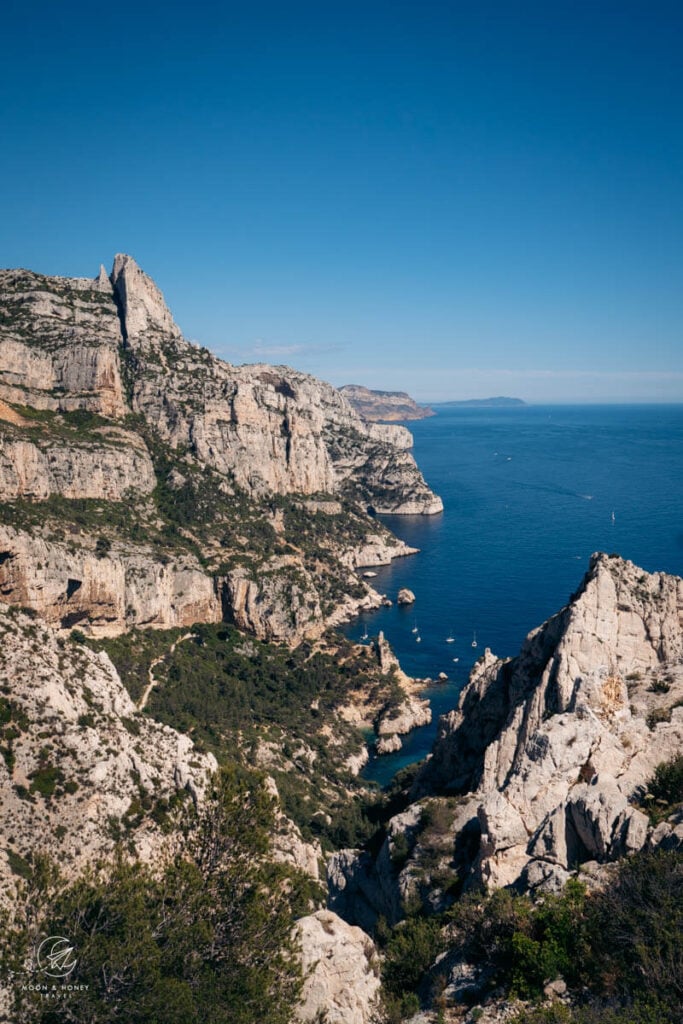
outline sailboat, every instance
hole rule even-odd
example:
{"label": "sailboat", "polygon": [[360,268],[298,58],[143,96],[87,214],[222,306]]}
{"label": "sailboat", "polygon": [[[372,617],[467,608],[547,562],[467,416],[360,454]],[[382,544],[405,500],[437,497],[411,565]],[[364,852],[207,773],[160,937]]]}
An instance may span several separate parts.
{"label": "sailboat", "polygon": [[615,522],[615,513],[616,512],[612,511],[611,516],[611,521],[613,525]]}
{"label": "sailboat", "polygon": [[369,639],[369,634],[367,629],[367,625],[366,624],[365,629],[365,630],[361,638],[364,642],[365,641]]}
{"label": "sailboat", "polygon": [[415,621],[412,631],[413,634],[417,634],[419,632],[418,627],[416,621]]}
{"label": "sailboat", "polygon": [[416,639],[417,644],[421,642],[421,637],[418,632],[415,639]]}
{"label": "sailboat", "polygon": [[473,639],[471,645],[474,649],[475,648],[477,647],[476,630],[473,635]]}
{"label": "sailboat", "polygon": [[451,633],[446,639],[446,643],[453,643],[455,642],[455,638]]}

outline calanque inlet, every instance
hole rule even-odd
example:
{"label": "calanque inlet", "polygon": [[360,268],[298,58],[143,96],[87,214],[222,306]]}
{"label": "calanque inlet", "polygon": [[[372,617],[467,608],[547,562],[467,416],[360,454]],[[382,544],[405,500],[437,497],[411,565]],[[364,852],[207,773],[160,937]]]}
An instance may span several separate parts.
{"label": "calanque inlet", "polygon": [[[27,270],[0,270],[0,912],[0,1019],[18,1024],[125,1021],[146,1024],[451,1022],[501,1024],[681,1024],[683,1000],[683,579],[644,571],[615,554],[595,554],[567,605],[531,631],[516,658],[501,660],[487,649],[474,667],[456,709],[441,719],[431,756],[405,769],[383,793],[361,777],[369,748],[389,752],[431,715],[421,681],[407,677],[382,635],[357,645],[336,631],[343,622],[386,601],[363,571],[417,553],[391,533],[376,514],[435,515],[444,509],[415,464],[409,430],[360,415],[374,400],[361,388],[341,390],[284,366],[228,364],[183,338],[156,285],[129,256],[120,255],[94,279],[49,278]],[[402,417],[412,400],[382,393],[379,416]]]}

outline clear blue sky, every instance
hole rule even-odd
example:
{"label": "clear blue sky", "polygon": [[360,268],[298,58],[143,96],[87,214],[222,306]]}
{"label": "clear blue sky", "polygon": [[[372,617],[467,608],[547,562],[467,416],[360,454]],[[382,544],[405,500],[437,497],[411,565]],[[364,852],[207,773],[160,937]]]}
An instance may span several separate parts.
{"label": "clear blue sky", "polygon": [[283,361],[329,380],[408,390],[422,400],[510,394],[531,400],[683,400],[683,8],[678,2],[590,0],[543,2],[318,0],[314,3],[82,3],[4,0],[2,21],[0,266],[25,266],[49,274],[92,275],[118,251],[130,252],[161,286],[184,333],[231,361]]}

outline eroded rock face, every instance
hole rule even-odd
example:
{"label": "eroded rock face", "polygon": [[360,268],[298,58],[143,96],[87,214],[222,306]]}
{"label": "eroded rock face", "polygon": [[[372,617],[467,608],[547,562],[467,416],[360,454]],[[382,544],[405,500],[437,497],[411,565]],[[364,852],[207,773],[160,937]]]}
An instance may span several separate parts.
{"label": "eroded rock face", "polygon": [[45,621],[64,628],[86,623],[96,635],[116,633],[133,626],[167,628],[190,625],[198,621],[217,622],[223,619],[221,595],[215,583],[190,556],[165,565],[157,560],[149,550],[131,545],[116,545],[104,558],[97,555],[93,538],[89,548],[50,540],[0,525],[0,599],[36,610]]}
{"label": "eroded rock face", "polygon": [[340,390],[360,415],[367,421],[405,421],[422,419],[436,414],[428,406],[419,406],[406,392],[375,391],[359,385],[345,385]]}
{"label": "eroded rock face", "polygon": [[358,927],[348,925],[332,911],[323,910],[299,920],[296,927],[296,933],[301,945],[304,973],[310,972],[305,980],[301,1004],[296,1013],[296,1018],[304,1024],[313,1024],[323,1013],[328,1024],[370,1024],[375,1015],[380,985],[377,953],[372,939]]}
{"label": "eroded rock face", "polygon": [[46,440],[41,443],[7,435],[0,435],[0,494],[5,501],[20,498],[43,500],[53,495],[76,499],[101,499],[111,501],[120,501],[151,493],[157,484],[151,459],[139,436],[129,431],[111,430],[103,433],[101,443],[85,443],[77,444]]}
{"label": "eroded rock face", "polygon": [[42,409],[66,410],[83,409],[113,418],[124,416],[126,411],[120,371],[118,350],[121,339],[118,313],[108,281],[49,277],[22,270],[0,271],[0,395],[7,401]]}
{"label": "eroded rock face", "polygon": [[505,663],[488,652],[474,669],[456,710],[443,718],[432,756],[423,773],[420,787],[472,794],[479,800],[478,821],[481,838],[476,872],[488,884],[561,884],[570,869],[585,861],[608,861],[648,845],[648,818],[630,802],[643,792],[657,765],[679,753],[683,742],[683,708],[674,706],[683,698],[682,633],[683,580],[663,574],[648,574],[621,558],[596,555],[580,589],[568,606],[529,635],[519,656]]}
{"label": "eroded rock face", "polygon": [[[354,574],[359,565],[382,564],[413,551],[366,515],[370,506],[378,511],[432,513],[442,508],[426,485],[410,454],[412,436],[403,427],[364,423],[335,388],[283,366],[231,366],[184,340],[158,288],[129,256],[117,255],[111,278],[102,270],[96,279],[49,278],[29,271],[0,271],[0,502],[24,501],[36,505],[35,514],[13,515],[11,507],[4,521],[23,535],[5,546],[0,566],[0,594],[9,602],[26,604],[65,627],[91,619],[96,630],[116,631],[131,625],[181,625],[224,617],[261,637],[292,642],[317,635],[363,608],[376,607],[381,598]],[[179,508],[188,507],[187,488],[196,496],[204,479],[225,504],[213,538],[192,536],[192,518],[163,518],[174,507],[169,491],[184,491]],[[140,516],[115,536],[133,542],[117,546],[114,536],[122,517],[116,509],[81,509],[83,528],[72,529],[67,508],[52,503],[56,527],[44,530],[38,503],[57,496],[68,500],[143,503]],[[274,496],[296,495],[307,516],[329,516],[334,537],[330,544],[297,537],[293,526],[286,543],[272,538],[283,535],[283,509]],[[263,553],[253,530],[240,537],[241,515],[251,524],[260,516]],[[95,552],[99,514],[106,536]],[[351,526],[348,539],[334,517]]]}
{"label": "eroded rock face", "polygon": [[[52,629],[0,603],[0,679],[3,685],[3,719],[13,726],[13,738],[5,743],[10,755],[0,759],[0,831],[8,848],[23,858],[31,852],[47,852],[68,875],[113,848],[115,837],[109,826],[110,819],[121,821],[141,791],[158,801],[185,790],[194,801],[201,800],[210,774],[217,768],[214,757],[197,753],[190,738],[139,714],[108,658],[57,635]],[[129,835],[139,856],[149,861],[160,853],[166,840],[150,818]],[[13,885],[12,871],[4,848],[0,854],[0,894],[8,895]]]}

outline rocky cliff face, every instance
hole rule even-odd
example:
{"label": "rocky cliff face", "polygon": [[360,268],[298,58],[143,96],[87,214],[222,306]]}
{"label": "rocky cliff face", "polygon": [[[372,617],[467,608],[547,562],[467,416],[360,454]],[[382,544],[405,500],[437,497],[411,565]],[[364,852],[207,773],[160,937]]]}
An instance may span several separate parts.
{"label": "rocky cliff face", "polygon": [[207,575],[193,557],[176,557],[173,563],[163,564],[150,549],[117,543],[106,557],[97,554],[95,540],[85,533],[76,536],[81,543],[76,546],[73,539],[65,543],[0,525],[0,598],[10,603],[34,609],[46,621],[66,629],[77,625],[88,626],[94,634],[116,633],[132,627],[169,627],[189,625],[197,621],[217,622],[223,615],[220,585]]}
{"label": "rocky cliff face", "polygon": [[430,910],[444,909],[452,899],[447,892],[457,879],[466,885],[513,886],[522,890],[559,889],[577,868],[597,883],[611,861],[642,849],[683,849],[683,827],[680,810],[654,827],[645,812],[647,787],[658,765],[679,755],[683,745],[683,579],[659,573],[652,575],[615,556],[595,555],[580,587],[567,606],[529,635],[518,657],[504,662],[487,651],[474,668],[456,710],[442,718],[433,751],[417,779],[409,807],[388,822],[386,840],[375,858],[366,851],[340,850],[327,861],[331,908],[351,922],[371,930],[380,914],[390,922],[398,922],[407,904],[417,900]]}
{"label": "rocky cliff face", "polygon": [[217,767],[213,756],[197,753],[191,739],[138,713],[109,659],[57,635],[54,631],[26,615],[0,604],[0,740],[2,756],[0,763],[0,834],[4,838],[0,855],[0,895],[11,893],[15,873],[21,873],[22,859],[33,853],[47,853],[69,874],[113,848],[115,841],[124,835],[138,855],[149,860],[159,853],[167,841],[158,825],[171,796],[184,793],[194,800],[201,800],[210,773]]}
{"label": "rocky cliff face", "polygon": [[0,495],[3,501],[25,498],[40,501],[56,494],[69,499],[101,499],[118,502],[150,494],[157,484],[151,459],[140,437],[133,432],[111,427],[98,431],[99,439],[82,443],[45,436],[29,440],[20,436],[20,431],[0,425]]}
{"label": "rocky cliff face", "polygon": [[[441,509],[440,501],[429,491],[406,447],[410,435],[400,429],[368,427],[335,388],[284,367],[255,366],[235,368],[184,341],[158,288],[129,256],[117,255],[110,281],[102,273],[94,280],[49,278],[26,271],[0,272],[0,396],[7,401],[44,409],[62,410],[85,409],[111,417],[121,417],[131,410],[142,415],[174,447],[185,446],[202,462],[230,476],[250,494],[342,492],[352,473],[354,490],[379,511],[432,513]],[[398,452],[391,474],[386,466]]]}
{"label": "rocky cliff face", "polygon": [[94,280],[82,279],[52,278],[22,270],[0,271],[0,393],[5,400],[40,409],[85,409],[115,418],[123,416],[126,412],[119,366],[120,323],[111,285],[104,274]]}
{"label": "rocky cliff face", "polygon": [[643,795],[656,766],[679,753],[683,742],[683,579],[662,574],[649,574],[615,556],[596,555],[578,592],[563,610],[529,635],[518,657],[505,663],[488,652],[475,668],[457,709],[441,720],[439,736],[421,780],[422,788],[471,795],[460,808],[459,826],[474,822],[480,838],[475,869],[490,884],[560,884],[577,865],[590,861],[605,862],[645,846],[652,839],[647,817],[632,801]]}

